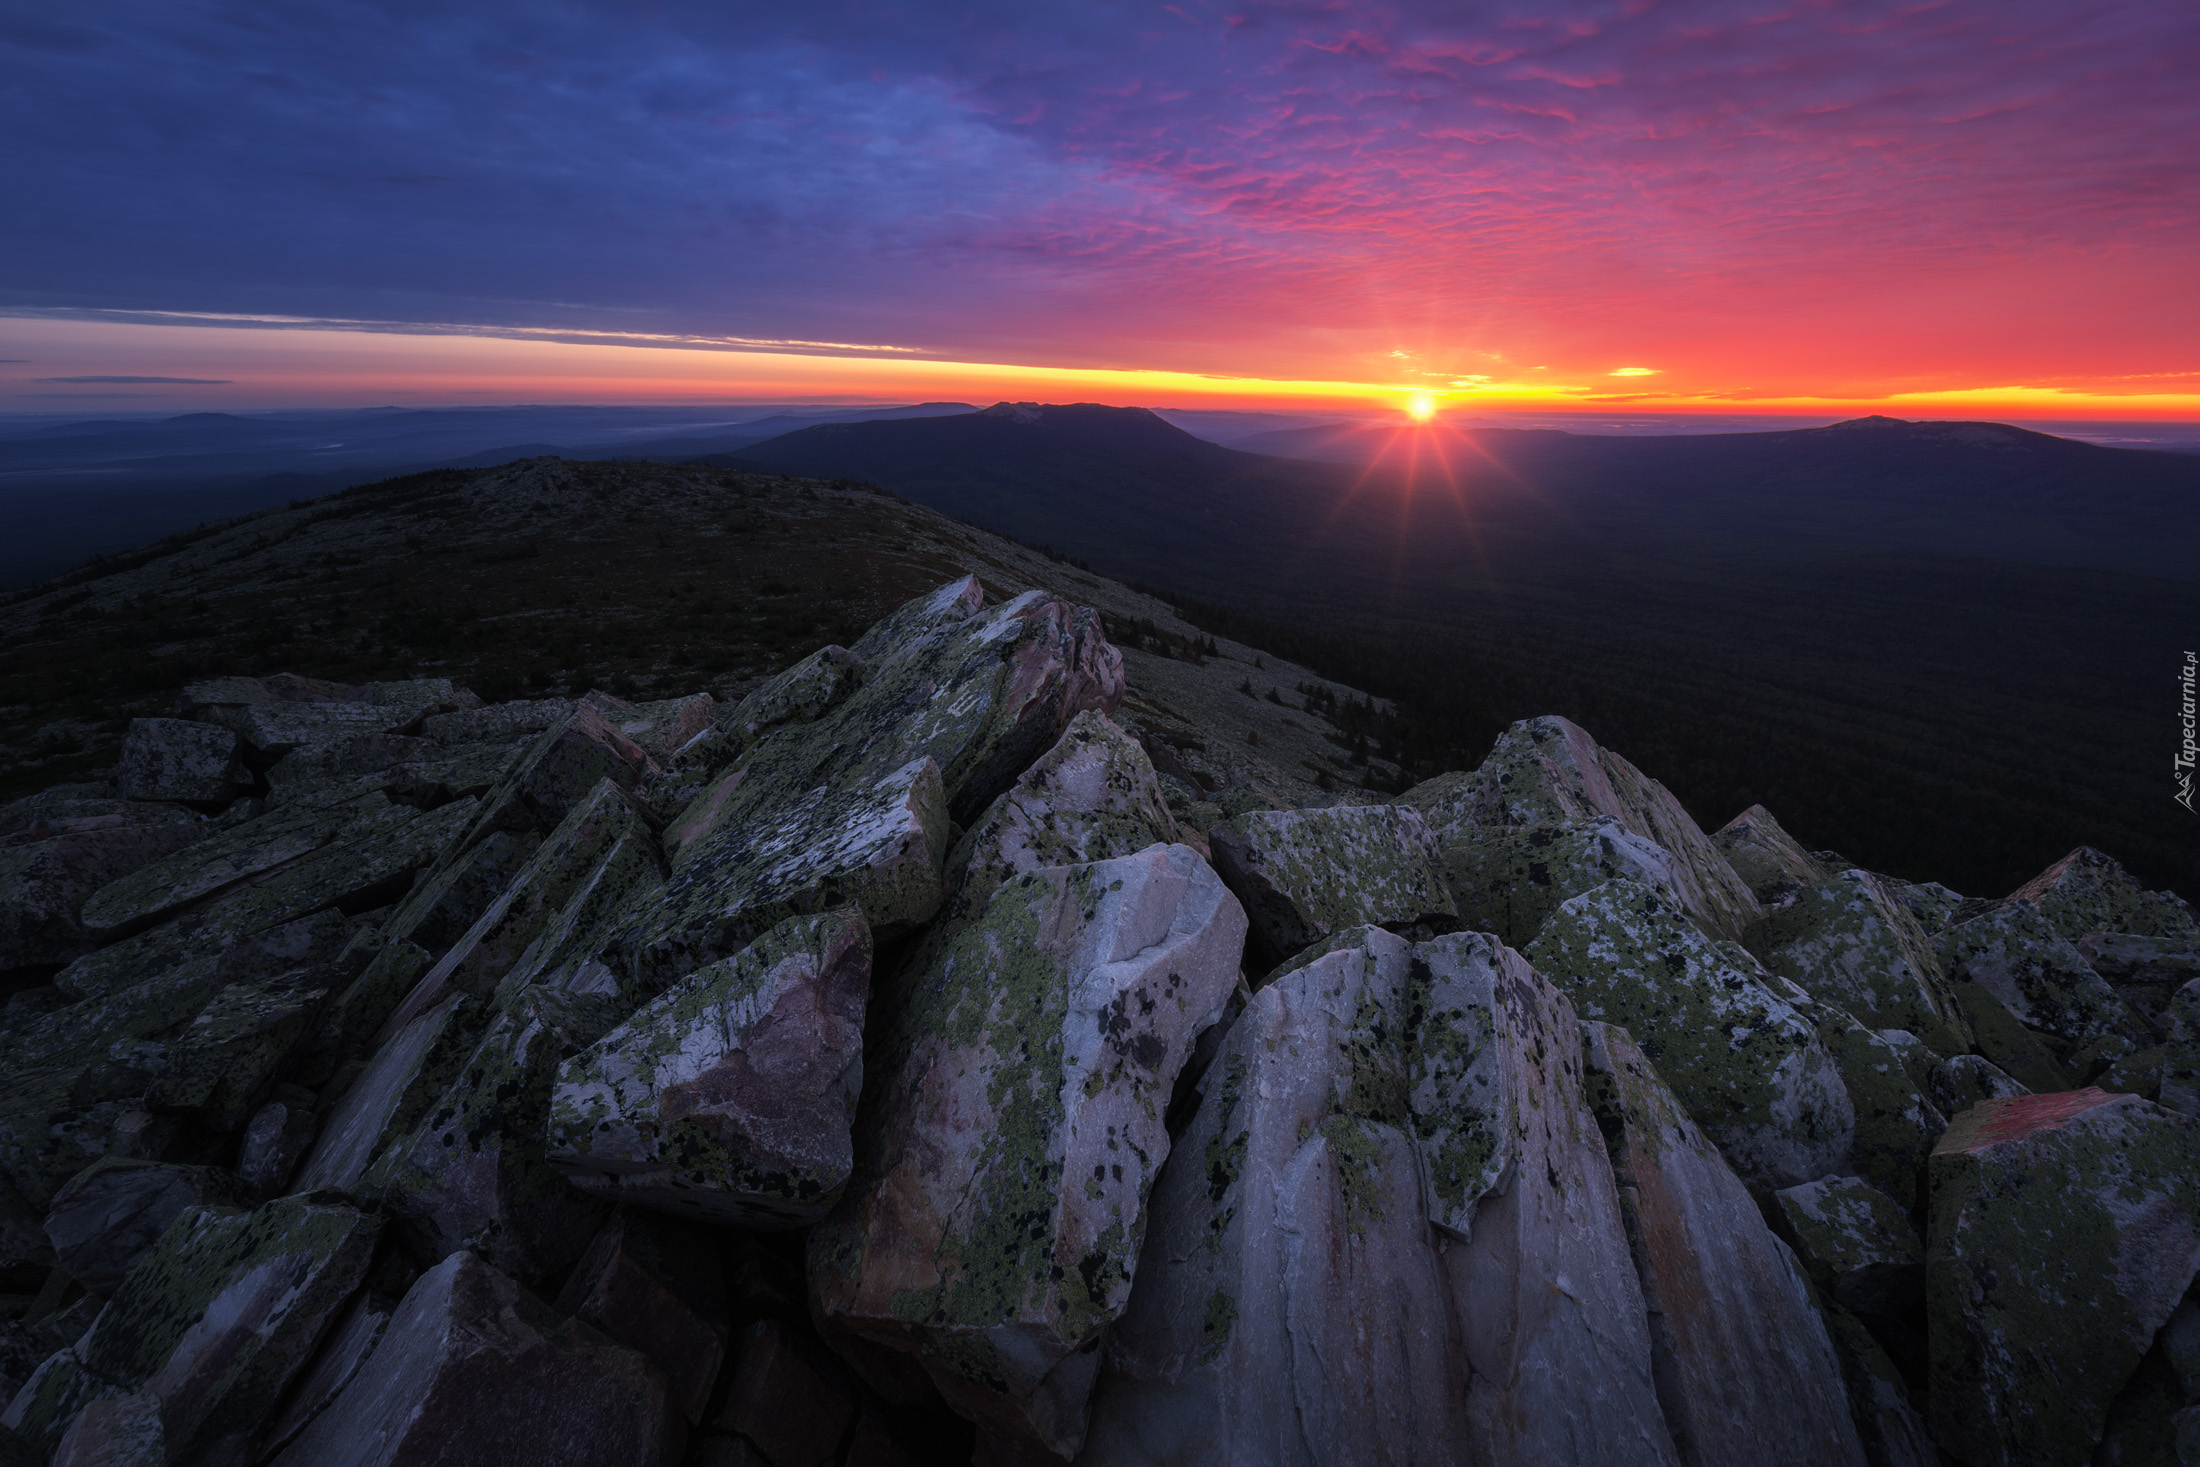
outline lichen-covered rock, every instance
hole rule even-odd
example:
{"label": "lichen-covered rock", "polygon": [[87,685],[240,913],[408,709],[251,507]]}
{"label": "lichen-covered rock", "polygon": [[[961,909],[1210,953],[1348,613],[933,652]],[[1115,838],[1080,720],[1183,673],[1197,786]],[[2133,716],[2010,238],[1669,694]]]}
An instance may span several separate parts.
{"label": "lichen-covered rock", "polygon": [[812,1308],[833,1327],[916,1355],[945,1395],[992,1436],[1020,1450],[1072,1455],[1083,1435],[1086,1397],[1099,1359],[1092,1348],[1127,1300],[1144,1231],[1146,1194],[1170,1147],[1162,1113],[1199,1031],[1219,1014],[1235,987],[1246,922],[1236,900],[1190,848],[1158,845],[1129,858],[1028,872],[1007,883],[914,980],[875,1058],[879,1086],[858,1130],[856,1181],[810,1239]]}
{"label": "lichen-covered rock", "polygon": [[2200,976],[2200,942],[2120,933],[2091,933],[2075,942],[2080,956],[2138,1013],[2151,1020],[2159,1016],[2176,990]]}
{"label": "lichen-covered rock", "polygon": [[1922,1206],[1929,1153],[1948,1123],[1930,1095],[1930,1066],[1917,1061],[1937,1061],[1937,1057],[1906,1031],[1873,1031],[1833,1005],[1813,1004],[1805,1011],[1839,1069],[1854,1112],[1855,1138],[1848,1160],[1840,1170],[1856,1174],[1909,1209]]}
{"label": "lichen-covered rock", "polygon": [[129,799],[221,803],[249,790],[254,781],[240,758],[240,741],[232,730],[215,725],[171,718],[134,718],[124,736],[114,778],[119,792]]}
{"label": "lichen-covered rock", "polygon": [[1942,1467],[1946,1459],[1933,1442],[1928,1425],[1912,1399],[1909,1384],[1884,1347],[1855,1315],[1827,1301],[1820,1312],[1841,1364],[1854,1423],[1871,1467]]}
{"label": "lichen-covered rock", "polygon": [[1711,840],[1763,907],[1775,906],[1802,889],[1820,884],[1834,874],[1782,828],[1770,812],[1761,805],[1753,805],[1711,835]]}
{"label": "lichen-covered rock", "polygon": [[2048,1036],[2050,1045],[2065,1057],[2102,1038],[2129,1040],[2152,1039],[2152,1033],[2039,909],[2026,902],[2008,902],[1954,925],[1941,938],[1951,980],[1974,982],[1989,992],[2027,1027]]}
{"label": "lichen-covered rock", "polygon": [[247,1458],[253,1438],[368,1270],[381,1221],[319,1194],[278,1199],[251,1212],[200,1206],[181,1213],[131,1271],[85,1337],[45,1369],[10,1405],[3,1422],[35,1443],[53,1444],[76,1411],[93,1398],[144,1392],[158,1400],[163,1438],[172,1461],[226,1461]]}
{"label": "lichen-covered rock", "polygon": [[[1369,1461],[1463,1464],[1475,1460],[1458,1384],[1469,1374],[1450,1315],[1443,1262],[1428,1222],[1433,1213],[1464,1229],[1502,1164],[1482,1165],[1499,1147],[1501,1096],[1467,1085],[1464,1068],[1493,1037],[1485,1010],[1464,1036],[1441,1018],[1417,1031],[1413,1021],[1433,1008],[1429,969],[1417,981],[1409,942],[1377,927],[1349,931],[1254,995],[1204,1074],[1200,1108],[1155,1185],[1146,1240],[1129,1309],[1110,1331],[1084,1459],[1094,1464],[1205,1463],[1266,1467]],[[1417,1152],[1421,1120],[1478,1153],[1440,1173],[1451,1195],[1433,1196]],[[1415,1098],[1436,1102],[1430,1115],[1416,1117]]]}
{"label": "lichen-covered rock", "polygon": [[429,1257],[468,1247],[499,1267],[527,1277],[551,1273],[573,1262],[594,1235],[609,1207],[574,1191],[545,1160],[549,1098],[559,1065],[606,1034],[620,1010],[613,998],[538,987],[521,991],[492,1019],[455,1079],[408,1135],[392,1140],[358,1187],[362,1194],[382,1201],[419,1252]]}
{"label": "lichen-covered rock", "polygon": [[660,1372],[640,1353],[614,1343],[588,1324],[561,1317],[496,1268],[461,1250],[421,1276],[405,1295],[357,1375],[275,1460],[277,1467],[428,1467],[432,1464],[523,1460],[535,1467],[669,1467],[677,1458],[681,1422]]}
{"label": "lichen-covered rock", "polygon": [[1713,1138],[1728,1162],[1753,1188],[1768,1191],[1826,1175],[1849,1157],[1855,1137],[1855,1115],[1838,1066],[1804,1015],[1774,989],[1772,979],[1738,946],[1713,943],[1676,905],[1639,883],[1617,879],[1570,899],[1553,912],[1525,956],[1564,991],[1583,1017],[1617,1024],[1632,1032],[1696,1124]]}
{"label": "lichen-covered rock", "polygon": [[659,820],[671,824],[701,794],[723,777],[764,734],[780,726],[814,721],[838,705],[862,683],[864,669],[860,660],[845,648],[829,644],[781,672],[720,717],[714,727],[694,737],[661,758],[662,772],[647,783],[646,799]]}
{"label": "lichen-covered rock", "polygon": [[605,1226],[570,1273],[557,1299],[558,1312],[599,1328],[612,1339],[647,1356],[665,1376],[673,1402],[691,1422],[699,1421],[708,1407],[727,1348],[730,1326],[718,1238],[705,1229],[640,1213],[622,1212]]}
{"label": "lichen-covered rock", "polygon": [[87,900],[121,878],[205,840],[216,832],[210,822],[174,805],[102,801],[97,804],[116,807],[87,814],[41,819],[15,834],[0,838],[0,969],[69,962],[96,949],[101,938],[83,925],[80,914]]}
{"label": "lichen-covered rock", "polygon": [[981,910],[1001,883],[1039,867],[1088,863],[1133,854],[1153,844],[1175,842],[1181,835],[1144,748],[1097,710],[1074,717],[1058,742],[987,808],[949,855],[946,871],[951,890],[937,922],[954,925]]}
{"label": "lichen-covered rock", "polygon": [[862,1082],[862,1033],[870,983],[871,942],[859,914],[789,918],[736,955],[696,971],[559,1069],[549,1114],[548,1159],[578,1187],[605,1197],[719,1224],[768,1228],[808,1225],[837,1203],[852,1166],[850,1131]]}
{"label": "lichen-covered rock", "polygon": [[2034,1092],[2072,1089],[2076,1079],[2042,1034],[2026,1026],[2001,1000],[1980,984],[1965,980],[1946,985],[1972,1035],[1973,1051]]}
{"label": "lichen-covered rock", "polygon": [[264,753],[283,753],[302,745],[353,735],[408,731],[433,715],[479,708],[479,698],[441,678],[353,686],[285,675],[264,679],[226,678],[187,687],[179,703],[179,712],[232,729],[250,746]]}
{"label": "lichen-covered rock", "polygon": [[1567,1003],[1516,955],[1482,934],[1456,934],[1414,946],[1383,929],[1358,928],[1302,956],[1250,1000],[1200,1081],[1201,1103],[1155,1188],[1149,1234],[1130,1308],[1111,1332],[1084,1460],[1097,1464],[1551,1461],[1676,1462],[1655,1399],[1642,1311],[1601,1140],[1582,1103]]}
{"label": "lichen-covered rock", "polygon": [[[940,598],[923,598],[872,630],[857,650],[868,672],[859,689],[815,721],[783,726],[760,738],[729,771],[717,777],[665,830],[672,870],[663,894],[612,935],[605,959],[631,984],[655,992],[697,968],[729,955],[787,916],[856,906],[882,942],[929,919],[937,909],[951,821],[968,824],[1086,709],[1112,710],[1122,691],[1121,658],[1101,634],[1097,614],[1032,591],[994,608],[947,620],[914,612]],[[902,640],[884,639],[881,628],[905,623],[914,629]],[[961,606],[974,587],[948,598]]]}
{"label": "lichen-covered rock", "polygon": [[234,1169],[245,1193],[254,1201],[263,1201],[286,1192],[288,1180],[312,1142],[318,1126],[318,1118],[312,1107],[295,1096],[272,1100],[255,1111],[245,1128]]}
{"label": "lichen-covered rock", "polygon": [[1436,845],[1419,813],[1409,806],[1334,806],[1328,808],[1250,812],[1212,826],[1207,833],[1216,870],[1247,909],[1252,955],[1266,968],[1331,935],[1365,924],[1413,930],[1424,936],[1456,926],[1457,913]]}
{"label": "lichen-covered rock", "polygon": [[1980,1055],[1961,1055],[1939,1062],[1931,1072],[1930,1087],[1935,1106],[1952,1120],[1984,1100],[2012,1098],[2033,1093],[2026,1087]]}
{"label": "lichen-covered rock", "polygon": [[2147,892],[2112,858],[2092,848],[2080,846],[2012,894],[2007,900],[2032,905],[2073,944],[2093,933],[2125,933],[2169,939],[2200,947],[2200,924],[2188,902],[2171,892]]}
{"label": "lichen-covered rock", "polygon": [[592,692],[583,700],[596,708],[623,734],[659,764],[717,726],[717,711],[714,699],[707,692],[633,705],[602,692]]}
{"label": "lichen-covered rock", "polygon": [[422,721],[420,735],[447,745],[507,743],[536,736],[570,718],[575,706],[574,700],[566,699],[512,701],[478,708],[429,716]]}
{"label": "lichen-covered rock", "polygon": [[1588,733],[1564,718],[1547,716],[1515,723],[1498,740],[1483,764],[1467,777],[1408,792],[1402,799],[1421,808],[1440,839],[1448,839],[1472,827],[1524,826],[1609,816],[1671,854],[1684,906],[1712,937],[1737,940],[1761,909],[1748,887],[1671,793],[1616,753],[1599,747]]}
{"label": "lichen-covered rock", "polygon": [[1789,1243],[1812,1281],[1842,1308],[1863,1315],[1883,1315],[1904,1311],[1923,1299],[1923,1248],[1904,1207],[1857,1176],[1825,1178],[1779,1191],[1772,1196],[1769,1218],[1776,1231]]}
{"label": "lichen-covered rock", "polygon": [[543,833],[552,831],[605,780],[630,793],[642,785],[658,768],[649,756],[608,722],[595,707],[582,703],[528,745],[490,792],[482,798],[476,818],[450,854],[452,859],[496,831]]}
{"label": "lichen-covered rock", "polygon": [[1955,1119],[1934,1150],[1927,1262],[1932,1424],[1943,1446],[1976,1467],[2075,1467],[2090,1461],[2113,1402],[2200,1269],[2200,1124],[2137,1098],[2087,1090],[1985,1101]]}
{"label": "lichen-covered rock", "polygon": [[1864,1453],[1851,1419],[1840,1365],[1795,1259],[1765,1225],[1754,1201],[1623,1028],[1593,1021],[1583,1025],[1588,1084],[1607,1143],[1649,1316],[1659,1400],[1683,1460],[1695,1467],[1747,1467],[1767,1461],[1864,1467]]}
{"label": "lichen-covered rock", "polygon": [[385,1143],[403,1138],[456,1077],[478,1036],[480,1006],[455,993],[426,1009],[385,1042],[337,1100],[297,1173],[298,1190],[329,1188],[354,1192]]}
{"label": "lichen-covered rock", "polygon": [[1890,886],[1908,907],[1928,935],[1938,936],[1967,915],[1974,913],[1986,904],[1965,897],[1938,883],[1921,883],[1890,881]]}
{"label": "lichen-covered rock", "polygon": [[91,1165],[55,1194],[44,1225],[60,1267],[93,1295],[111,1295],[132,1266],[184,1209],[201,1204],[228,1205],[241,1200],[240,1190],[226,1173],[209,1167],[164,1164],[146,1160],[107,1157]]}
{"label": "lichen-covered rock", "polygon": [[1771,971],[1792,981],[1823,1002],[1837,1005],[1874,1028],[1899,1028],[1914,1034],[1944,1056],[1968,1051],[1972,1037],[1952,996],[1948,992],[1937,946],[1883,878],[1851,868],[1818,885],[1800,890],[1754,925],[1742,940]]}
{"label": "lichen-covered rock", "polygon": [[1443,843],[1442,854],[1462,929],[1492,932],[1507,944],[1522,950],[1535,939],[1549,915],[1565,902],[1613,879],[1629,880],[1659,892],[1676,906],[1685,906],[1670,854],[1607,815],[1592,820],[1461,830]]}

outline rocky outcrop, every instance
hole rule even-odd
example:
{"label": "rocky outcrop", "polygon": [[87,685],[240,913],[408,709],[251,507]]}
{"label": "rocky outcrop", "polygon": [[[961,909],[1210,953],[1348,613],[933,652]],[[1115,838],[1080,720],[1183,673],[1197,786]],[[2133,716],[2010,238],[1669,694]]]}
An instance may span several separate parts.
{"label": "rocky outcrop", "polygon": [[1161,1115],[1198,1032],[1219,1017],[1235,982],[1246,922],[1237,902],[1195,852],[1179,844],[1099,863],[1037,869],[1004,884],[913,983],[880,1057],[880,1090],[863,1124],[851,1195],[811,1236],[813,1307],[834,1326],[916,1356],[944,1394],[1010,1448],[1071,1456],[1080,1444],[1099,1339],[1128,1299],[1145,1229],[1145,1198],[1171,1145]]}
{"label": "rocky outcrop", "polygon": [[[2200,942],[2182,905],[2082,851],[2005,903],[1872,875],[1792,840],[1758,807],[1707,839],[1665,790],[1563,719],[1515,725],[1483,764],[1370,806],[1239,756],[1275,741],[1324,766],[1313,682],[1301,706],[1199,681],[1214,643],[1135,633],[1154,679],[1131,700],[1097,613],[1039,591],[992,600],[966,576],[764,680],[675,698],[593,693],[488,706],[443,680],[351,686],[290,676],[212,679],[130,734],[122,769],[0,809],[0,1311],[0,1460],[115,1464],[533,1461],[851,1467],[912,1463],[1681,1463],[2163,1461],[2200,1409],[2192,1127],[2200,1110]],[[1211,691],[1247,725],[1210,741],[1182,714]]]}
{"label": "rocky outcrop", "polygon": [[1473,828],[1529,826],[1607,816],[1671,855],[1681,905],[1715,938],[1738,939],[1759,913],[1759,902],[1671,792],[1616,753],[1600,748],[1585,730],[1563,718],[1547,717],[1517,722],[1502,735],[1480,768],[1462,779],[1431,783],[1403,797],[1422,810],[1439,839],[1449,839]]}
{"label": "rocky outcrop", "polygon": [[1803,1015],[1774,989],[1775,981],[1735,944],[1713,944],[1682,911],[1648,888],[1625,880],[1606,883],[1559,906],[1525,956],[1564,990],[1582,1016],[1619,1025],[1634,1033],[1693,1121],[1712,1137],[1728,1161],[1751,1185],[1768,1191],[1826,1175],[1848,1157],[1855,1138],[1855,1115],[1838,1066]]}

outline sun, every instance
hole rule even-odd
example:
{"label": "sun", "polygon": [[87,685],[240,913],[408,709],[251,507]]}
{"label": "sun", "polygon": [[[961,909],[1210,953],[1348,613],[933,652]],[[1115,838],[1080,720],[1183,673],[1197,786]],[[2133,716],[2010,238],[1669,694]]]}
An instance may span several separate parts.
{"label": "sun", "polygon": [[1405,405],[1405,409],[1409,416],[1417,422],[1424,423],[1429,422],[1435,415],[1437,408],[1436,400],[1428,393],[1415,393],[1409,397]]}

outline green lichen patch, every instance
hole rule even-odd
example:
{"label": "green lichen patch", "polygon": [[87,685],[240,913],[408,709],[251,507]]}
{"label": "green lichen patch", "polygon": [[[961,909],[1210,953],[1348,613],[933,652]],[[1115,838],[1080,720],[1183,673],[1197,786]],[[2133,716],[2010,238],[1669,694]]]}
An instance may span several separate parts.
{"label": "green lichen patch", "polygon": [[1708,940],[1680,908],[1638,882],[1613,881],[1566,902],[1552,914],[1525,956],[1571,998],[1581,1015],[1627,1028],[1696,1122],[1712,1137],[1740,1176],[1762,1191],[1825,1176],[1848,1156],[1855,1134],[1855,1112],[1838,1066],[1807,1020],[1744,951]]}
{"label": "green lichen patch", "polygon": [[1969,1051],[1973,1039],[1947,987],[1941,951],[1888,882],[1872,873],[1851,869],[1798,893],[1749,929],[1742,941],[1767,968],[1801,986],[1816,999],[1842,1007],[1874,1027],[1898,1028],[1914,1034],[1945,1056]]}
{"label": "green lichen patch", "polygon": [[1460,925],[1466,929],[1492,932],[1515,948],[1526,948],[1550,914],[1566,901],[1613,879],[1631,880],[1658,890],[1677,905],[1681,900],[1670,855],[1607,815],[1593,819],[1513,827],[1469,828],[1444,841],[1442,850],[1451,889],[1458,901]]}
{"label": "green lichen patch", "polygon": [[1929,1065],[1918,1062],[1938,1059],[1914,1037],[1902,1031],[1874,1032],[1834,1005],[1813,1003],[1800,1007],[1838,1067],[1853,1108],[1855,1132],[1846,1168],[1912,1211],[1923,1205],[1927,1159],[1947,1122],[1929,1095]]}
{"label": "green lichen patch", "polygon": [[1214,825],[1208,833],[1216,869],[1248,910],[1257,954],[1268,967],[1335,933],[1365,924],[1443,932],[1456,924],[1456,909],[1433,838],[1419,814],[1407,806],[1340,806],[1321,809],[1251,812]]}
{"label": "green lichen patch", "polygon": [[2063,1059],[2101,1039],[2152,1040],[2152,1030],[2136,1016],[2040,909],[2027,902],[2008,902],[1954,925],[1941,938],[1950,978],[1979,984],[2028,1028],[2044,1035]]}
{"label": "green lichen patch", "polygon": [[2172,892],[2147,893],[2114,859],[2089,847],[2077,848],[2010,896],[2009,901],[2030,904],[2073,944],[2091,933],[2124,933],[2172,939],[2200,947],[2200,925],[2188,903]]}

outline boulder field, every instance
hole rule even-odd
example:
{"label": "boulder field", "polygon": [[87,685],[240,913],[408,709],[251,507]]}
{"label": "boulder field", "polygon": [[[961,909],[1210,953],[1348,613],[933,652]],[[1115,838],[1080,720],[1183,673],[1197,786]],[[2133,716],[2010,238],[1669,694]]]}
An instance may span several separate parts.
{"label": "boulder field", "polygon": [[1041,590],[992,601],[972,575],[789,667],[743,698],[481,700],[445,679],[346,685],[286,675],[195,683],[169,716],[136,720],[107,779],[52,787],[0,810],[0,1465],[723,1467],[1664,1464],[1674,1467],[2059,1467],[2200,1461],[2200,929],[2189,906],[2082,848],[2004,899],[1972,899],[1805,849],[1759,806],[1708,834],[1662,785],[1561,717],[1515,724],[1482,763],[1373,804],[1364,791],[1224,809],[1118,713],[1126,667],[1094,612]]}

